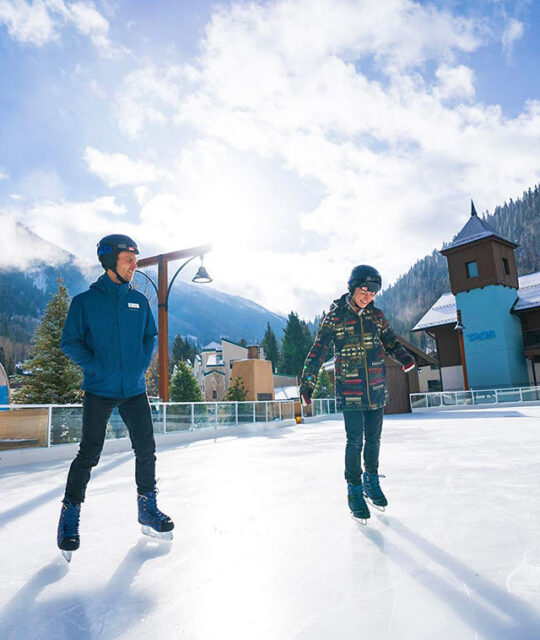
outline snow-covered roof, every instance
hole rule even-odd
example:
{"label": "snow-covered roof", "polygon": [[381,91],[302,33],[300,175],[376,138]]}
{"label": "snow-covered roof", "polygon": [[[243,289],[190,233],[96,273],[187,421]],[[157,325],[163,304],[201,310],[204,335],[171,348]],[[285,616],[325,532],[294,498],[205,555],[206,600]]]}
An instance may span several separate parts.
{"label": "snow-covered roof", "polygon": [[279,400],[298,399],[300,394],[299,393],[299,386],[284,386],[282,387],[276,387],[274,391],[275,395],[275,400]]}
{"label": "snow-covered roof", "polygon": [[206,366],[223,366],[224,364],[223,360],[220,354],[213,354],[208,357],[206,364]]}
{"label": "snow-covered roof", "polygon": [[[418,322],[411,331],[418,331],[457,322],[457,316],[455,298],[451,292],[448,292],[443,294]],[[520,311],[540,307],[540,272],[536,272],[518,277],[518,299],[513,308],[513,311]]]}
{"label": "snow-covered roof", "polygon": [[536,307],[540,307],[540,271],[538,272],[519,277],[519,288],[518,293],[519,297],[513,309],[515,311],[521,311],[527,309],[531,309]]}
{"label": "snow-covered roof", "polygon": [[214,341],[212,341],[203,347],[202,351],[220,351],[222,350],[222,346],[221,344]]}
{"label": "snow-covered roof", "polygon": [[457,319],[457,315],[455,299],[454,295],[450,292],[441,295],[439,299],[435,303],[428,311],[418,322],[411,331],[416,331],[433,327],[440,326],[452,323],[456,323]]}

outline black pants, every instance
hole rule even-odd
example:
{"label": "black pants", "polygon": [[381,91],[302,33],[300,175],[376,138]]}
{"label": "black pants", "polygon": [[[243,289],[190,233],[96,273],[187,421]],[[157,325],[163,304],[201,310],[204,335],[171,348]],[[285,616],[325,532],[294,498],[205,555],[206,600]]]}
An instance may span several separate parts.
{"label": "black pants", "polygon": [[343,412],[347,439],[345,455],[345,480],[354,484],[360,484],[362,477],[362,449],[364,449],[364,468],[370,473],[377,473],[378,469],[380,445],[384,408],[372,410],[352,410]]}
{"label": "black pants", "polygon": [[82,436],[78,454],[71,464],[66,485],[65,498],[74,504],[83,502],[92,467],[97,465],[103,448],[107,423],[114,408],[118,407],[119,413],[128,429],[136,459],[135,472],[137,489],[139,493],[151,491],[155,488],[155,445],[150,405],[145,393],[125,399],[108,398],[91,394],[87,392],[84,397],[83,406],[83,415]]}

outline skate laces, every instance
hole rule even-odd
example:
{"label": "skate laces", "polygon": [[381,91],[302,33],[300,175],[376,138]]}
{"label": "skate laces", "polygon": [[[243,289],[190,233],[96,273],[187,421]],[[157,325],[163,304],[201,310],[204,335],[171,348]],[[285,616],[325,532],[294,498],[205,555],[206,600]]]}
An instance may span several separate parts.
{"label": "skate laces", "polygon": [[80,506],[71,504],[63,503],[64,515],[63,521],[64,527],[64,531],[66,536],[73,536],[77,535],[78,531],[80,516]]}
{"label": "skate laces", "polygon": [[161,512],[157,506],[157,495],[158,491],[157,487],[154,491],[141,494],[139,494],[139,498],[143,499],[143,507],[146,512],[159,519],[160,521],[169,519],[168,516]]}
{"label": "skate laces", "polygon": [[379,478],[385,478],[386,476],[382,474],[374,474],[366,473],[367,478],[367,484],[369,484],[369,489],[373,492],[382,495],[382,492],[379,481]]}

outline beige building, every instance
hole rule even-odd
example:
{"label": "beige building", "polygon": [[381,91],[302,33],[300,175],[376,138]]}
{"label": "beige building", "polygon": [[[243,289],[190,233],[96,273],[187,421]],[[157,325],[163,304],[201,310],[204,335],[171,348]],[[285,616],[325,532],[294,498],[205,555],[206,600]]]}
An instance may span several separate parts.
{"label": "beige building", "polygon": [[[202,391],[205,401],[219,401],[223,400],[233,377],[238,374],[233,373],[233,367],[236,362],[252,359],[267,363],[271,367],[271,363],[264,360],[264,351],[257,345],[245,346],[222,337],[221,343],[212,342],[203,347],[201,354],[196,357],[194,364],[194,374]],[[261,374],[254,374],[249,379],[253,389],[253,384],[260,384]],[[269,392],[265,385],[265,390],[259,393],[272,394],[269,399],[273,399],[273,386]],[[260,369],[260,365],[253,365],[256,368]]]}
{"label": "beige building", "polygon": [[242,360],[236,360],[232,366],[232,379],[237,377],[242,380],[247,393],[246,400],[251,401],[255,401],[274,400],[274,388],[272,368],[272,364],[270,361],[253,358]]}

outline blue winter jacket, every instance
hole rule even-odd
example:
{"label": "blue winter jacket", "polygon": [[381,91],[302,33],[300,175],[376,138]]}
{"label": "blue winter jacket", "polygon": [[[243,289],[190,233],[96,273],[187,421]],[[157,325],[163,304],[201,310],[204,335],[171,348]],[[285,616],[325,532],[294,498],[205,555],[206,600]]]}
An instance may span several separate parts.
{"label": "blue winter jacket", "polygon": [[144,393],[146,389],[145,373],[152,357],[157,330],[147,298],[128,284],[115,284],[105,273],[85,292],[73,297],[63,330],[61,345],[62,351],[84,371],[82,389],[97,395],[115,398],[126,398]]}

